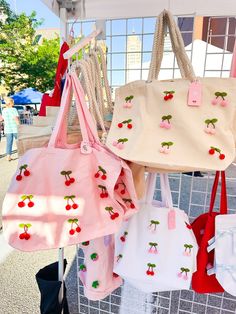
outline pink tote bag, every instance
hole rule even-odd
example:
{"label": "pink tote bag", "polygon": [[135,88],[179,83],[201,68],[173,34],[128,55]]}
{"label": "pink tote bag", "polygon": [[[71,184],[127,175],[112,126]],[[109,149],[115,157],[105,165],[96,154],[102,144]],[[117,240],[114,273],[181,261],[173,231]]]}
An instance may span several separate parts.
{"label": "pink tote bag", "polygon": [[[56,125],[51,136],[48,147],[36,148],[27,151],[19,161],[18,169],[13,177],[3,204],[3,224],[4,236],[10,245],[22,251],[32,251],[62,247],[79,243],[114,233],[118,230],[123,219],[124,215],[129,216],[137,211],[137,200],[130,170],[126,163],[114,155],[100,143],[93,120],[86,105],[82,88],[76,74],[67,75],[65,87],[63,92],[61,105]],[[66,117],[70,107],[72,91],[74,92],[76,107],[79,119],[83,142],[70,145],[66,143]]]}

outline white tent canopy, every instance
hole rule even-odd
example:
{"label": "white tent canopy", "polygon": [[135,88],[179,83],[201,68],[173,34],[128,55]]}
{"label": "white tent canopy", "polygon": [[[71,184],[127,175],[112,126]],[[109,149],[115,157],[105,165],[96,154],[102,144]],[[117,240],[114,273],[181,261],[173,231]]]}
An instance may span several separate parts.
{"label": "white tent canopy", "polygon": [[[75,18],[82,19],[108,19],[123,18],[155,16],[159,14],[164,9],[168,9],[175,15],[188,15],[211,16],[236,16],[236,0],[157,0],[80,0],[40,0],[44,3],[59,17],[67,21]],[[67,14],[63,16],[59,13],[61,8],[66,8]]]}

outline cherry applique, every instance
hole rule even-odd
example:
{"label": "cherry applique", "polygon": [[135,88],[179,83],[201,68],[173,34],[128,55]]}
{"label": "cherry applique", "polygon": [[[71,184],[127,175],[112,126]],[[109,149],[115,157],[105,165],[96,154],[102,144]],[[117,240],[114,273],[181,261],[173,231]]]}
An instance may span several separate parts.
{"label": "cherry applique", "polygon": [[223,107],[225,107],[229,105],[229,101],[224,98],[228,95],[227,94],[226,92],[215,92],[215,96],[217,96],[211,101],[212,105],[216,105],[219,104]]}
{"label": "cherry applique", "polygon": [[[25,164],[19,167],[20,173],[16,176],[16,180],[19,181],[21,181],[23,179],[22,172],[23,172],[23,175],[27,177],[30,176],[30,172],[27,168],[29,167],[27,166],[29,165]],[[22,171],[24,170],[24,172]]]}
{"label": "cherry applique", "polygon": [[123,125],[127,125],[128,130],[129,129],[132,129],[133,126],[131,122],[132,122],[132,119],[127,119],[129,120],[125,120],[117,124],[119,125],[117,125],[120,129],[121,127],[122,129]]}
{"label": "cherry applique", "polygon": [[183,255],[186,256],[191,256],[191,251],[193,247],[193,245],[189,244],[184,244],[184,250]]}
{"label": "cherry applique", "polygon": [[147,264],[148,268],[148,271],[147,269],[146,274],[150,276],[154,276],[155,275],[154,270],[154,268],[157,266],[155,264],[149,263]]}
{"label": "cherry applique", "polygon": [[19,235],[19,239],[24,240],[29,240],[31,236],[28,232],[28,229],[33,225],[29,224],[28,224],[23,223],[19,224],[19,227],[24,229],[24,232]]}
{"label": "cherry applique", "polygon": [[121,189],[120,192],[123,196],[126,192],[126,187],[125,183],[121,180],[121,182],[115,184],[115,185],[114,189],[117,190],[120,188],[121,185],[122,187]]}
{"label": "cherry applique", "polygon": [[128,233],[126,230],[120,238],[121,241],[124,242],[126,241],[126,236],[127,238]]}
{"label": "cherry applique", "polygon": [[132,101],[134,97],[133,95],[129,95],[131,96],[127,96],[125,99],[125,103],[123,105],[124,108],[132,108]]}
{"label": "cherry applique", "polygon": [[[69,231],[69,234],[72,235],[76,234],[75,233],[75,232],[80,233],[81,231],[81,229],[78,222],[78,219],[74,218],[76,219],[70,219],[66,220],[68,221],[69,224],[70,222],[71,228]],[[74,225],[76,226],[74,229]]]}
{"label": "cherry applique", "polygon": [[172,116],[170,115],[166,115],[168,116],[162,116],[162,123],[161,121],[159,126],[162,128],[166,129],[170,129],[171,127],[170,121],[172,118]]}
{"label": "cherry applique", "polygon": [[98,187],[101,191],[100,196],[100,198],[107,198],[108,196],[107,188],[106,187],[102,185],[98,185]]}
{"label": "cherry applique", "polygon": [[214,118],[212,119],[206,119],[205,122],[206,126],[204,130],[205,132],[206,133],[212,135],[214,135],[216,133],[215,124],[218,120],[219,119]]}
{"label": "cherry applique", "polygon": [[124,255],[120,254],[116,257],[116,261],[119,262],[119,261],[123,256]]}
{"label": "cherry applique", "polygon": [[187,268],[182,267],[181,266],[180,271],[177,276],[180,278],[185,279],[183,280],[188,280],[188,273],[191,271]]}
{"label": "cherry applique", "polygon": [[83,264],[82,263],[79,267],[79,270],[83,272],[86,272],[87,270],[85,265]]}
{"label": "cherry applique", "polygon": [[21,197],[22,201],[18,202],[18,207],[22,208],[23,207],[27,204],[25,204],[26,199],[28,202],[27,206],[31,208],[32,207],[34,206],[34,202],[32,202],[32,200],[34,196],[32,195],[22,195]]}
{"label": "cherry applique", "polygon": [[100,171],[102,173],[101,178],[102,180],[106,180],[107,179],[107,175],[105,174],[107,174],[105,170],[105,169],[100,166],[98,166],[98,170],[95,174],[94,176],[95,178],[99,178],[100,176]]}
{"label": "cherry applique", "polygon": [[90,241],[84,241],[86,242],[82,242],[83,247],[84,246],[88,246],[90,243]]}
{"label": "cherry applique", "polygon": [[[75,209],[79,208],[78,207],[78,204],[74,202],[75,195],[70,195],[72,196],[65,196],[64,198],[67,202],[66,206],[65,207],[66,210]],[[72,205],[68,203],[71,202],[72,204]]]}
{"label": "cherry applique", "polygon": [[129,203],[129,207],[132,209],[136,208],[135,207],[135,206],[132,201],[132,199],[126,198],[121,199],[126,203]]}
{"label": "cherry applique", "polygon": [[97,261],[99,257],[97,253],[92,253],[90,256],[91,260],[93,261]]}
{"label": "cherry applique", "polygon": [[121,150],[124,149],[124,143],[128,141],[128,139],[126,138],[121,138],[116,141],[114,141],[112,145],[117,148]]}
{"label": "cherry applique", "polygon": [[172,91],[164,91],[163,93],[165,94],[164,99],[166,101],[173,99],[175,91],[171,90]]}
{"label": "cherry applique", "polygon": [[149,242],[149,247],[148,252],[153,254],[157,254],[158,252],[157,248],[158,244],[155,242]]}
{"label": "cherry applique", "polygon": [[75,180],[73,177],[70,177],[71,173],[72,175],[72,171],[62,171],[59,173],[65,177],[65,185],[67,186],[69,186],[76,181]]}
{"label": "cherry applique", "polygon": [[159,152],[165,154],[169,154],[170,150],[170,146],[171,146],[175,143],[171,142],[162,142],[161,145],[161,149],[160,147]]}
{"label": "cherry applique", "polygon": [[105,210],[109,213],[111,221],[112,220],[114,220],[119,217],[119,213],[118,212],[114,212],[113,207],[105,207]]}
{"label": "cherry applique", "polygon": [[92,282],[92,287],[96,289],[99,287],[99,281],[97,280]]}
{"label": "cherry applique", "polygon": [[221,160],[225,159],[225,156],[222,152],[221,154],[221,150],[219,148],[211,146],[208,152],[210,155],[214,155],[216,151],[219,155],[219,159]]}
{"label": "cherry applique", "polygon": [[157,227],[160,223],[159,221],[155,220],[151,220],[149,225],[149,229],[153,232],[155,232]]}

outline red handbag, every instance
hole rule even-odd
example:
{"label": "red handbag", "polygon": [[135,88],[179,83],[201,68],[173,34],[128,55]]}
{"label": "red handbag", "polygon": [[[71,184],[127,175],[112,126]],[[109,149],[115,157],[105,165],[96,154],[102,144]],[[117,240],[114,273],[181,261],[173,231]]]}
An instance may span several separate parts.
{"label": "red handbag", "polygon": [[61,82],[67,68],[68,64],[68,60],[64,59],[63,55],[69,48],[68,44],[65,42],[61,45],[60,53],[57,68],[55,79],[54,88],[52,96],[51,96],[47,93],[44,94],[42,98],[39,114],[39,116],[46,116],[46,106],[60,106],[61,97],[62,91]]}
{"label": "red handbag", "polygon": [[[214,274],[209,276],[206,270],[214,266],[214,250],[207,252],[208,242],[215,234],[215,217],[220,214],[227,214],[227,197],[226,188],[225,171],[217,171],[215,177],[211,195],[210,205],[209,212],[201,215],[193,221],[191,225],[197,241],[199,248],[197,256],[197,271],[193,273],[192,280],[192,288],[195,292],[202,293],[211,293],[224,292],[224,290],[217,280]],[[215,202],[220,173],[221,173],[221,186],[220,207],[220,211],[218,212],[213,211]]]}

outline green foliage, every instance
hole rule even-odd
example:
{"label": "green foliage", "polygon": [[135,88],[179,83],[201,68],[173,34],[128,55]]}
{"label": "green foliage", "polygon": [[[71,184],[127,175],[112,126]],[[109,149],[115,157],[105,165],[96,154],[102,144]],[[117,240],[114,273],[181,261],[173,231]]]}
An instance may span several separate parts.
{"label": "green foliage", "polygon": [[11,93],[24,88],[31,87],[35,88],[42,92],[53,88],[55,73],[59,52],[59,38],[50,40],[44,39],[41,45],[35,43],[35,36],[36,28],[43,23],[35,18],[37,13],[33,12],[28,16],[24,13],[17,15],[12,12],[8,4],[4,0],[0,0],[0,6],[3,6],[8,17],[5,23],[0,23],[0,57],[1,63],[0,82],[4,83]]}

